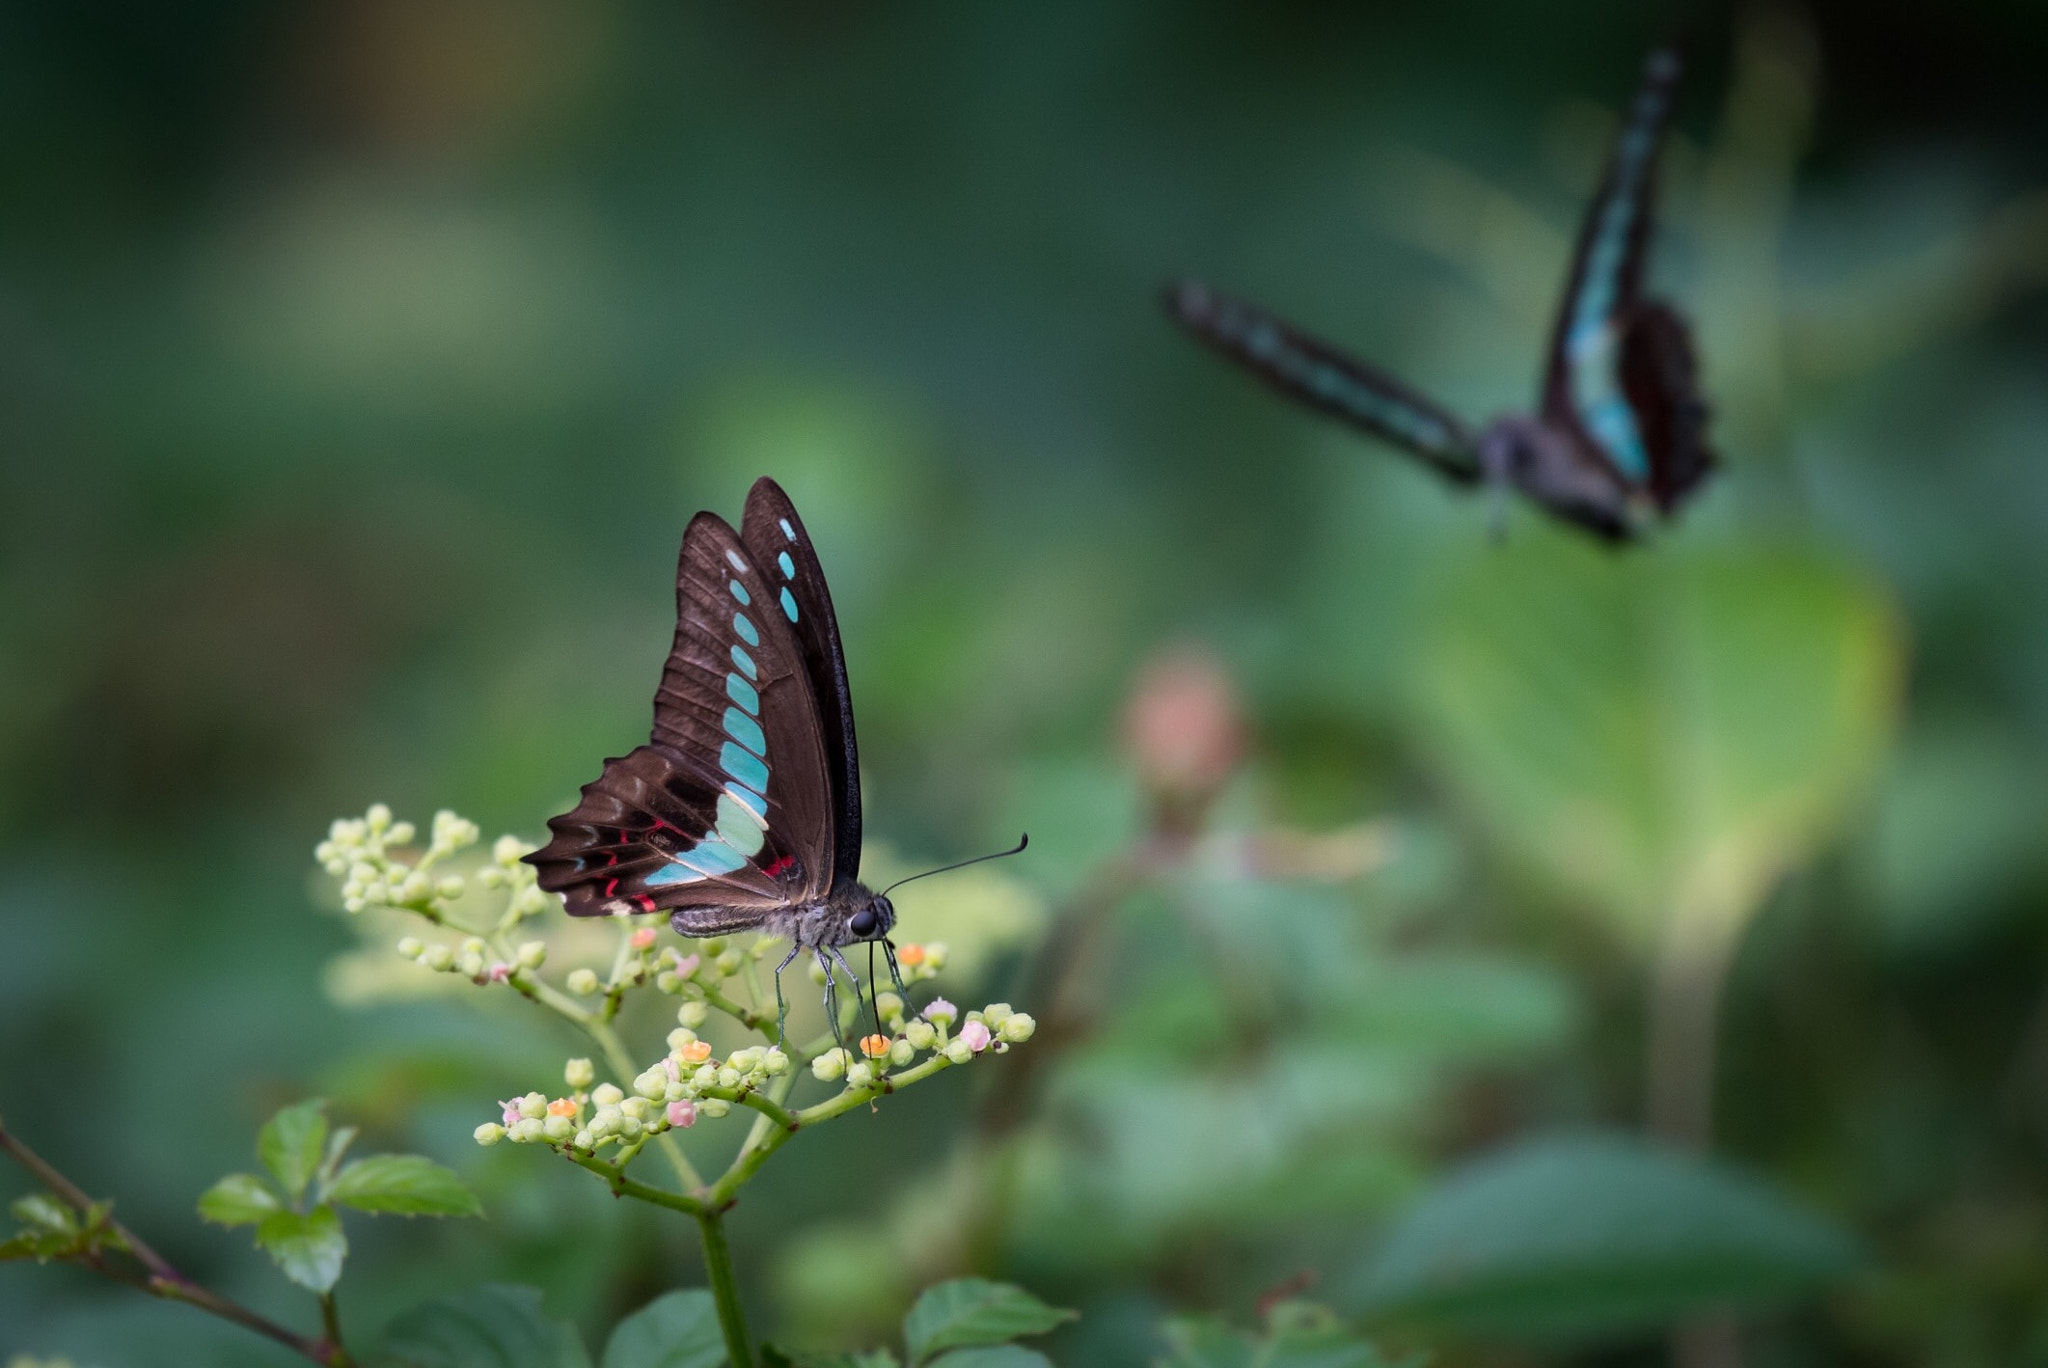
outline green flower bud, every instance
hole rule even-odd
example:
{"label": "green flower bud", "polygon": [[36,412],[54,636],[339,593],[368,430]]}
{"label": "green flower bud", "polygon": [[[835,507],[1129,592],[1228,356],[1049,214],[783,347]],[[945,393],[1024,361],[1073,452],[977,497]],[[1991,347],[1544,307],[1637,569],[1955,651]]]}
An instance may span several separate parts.
{"label": "green flower bud", "polygon": [[548,1100],[543,1093],[532,1091],[520,1098],[518,1104],[520,1115],[526,1118],[537,1118],[545,1115]]}
{"label": "green flower bud", "polygon": [[322,868],[330,877],[341,878],[347,874],[349,867],[348,861],[340,856],[335,856],[321,862]]}
{"label": "green flower bud", "polygon": [[479,937],[472,936],[464,939],[461,943],[461,951],[466,954],[475,954],[481,956],[487,949],[486,943]]}
{"label": "green flower bud", "polygon": [[645,1128],[642,1123],[637,1117],[623,1114],[618,1124],[617,1132],[623,1140],[630,1141],[639,1137]]}
{"label": "green flower bud", "polygon": [[660,1068],[651,1068],[634,1078],[634,1090],[643,1098],[658,1099],[664,1096],[669,1081],[667,1070]]}
{"label": "green flower bud", "polygon": [[547,948],[544,942],[537,940],[524,942],[517,947],[516,960],[519,965],[530,970],[537,970],[546,962]]}
{"label": "green flower bud", "polygon": [[465,882],[460,876],[450,875],[444,877],[436,884],[435,891],[439,899],[450,900],[461,898],[465,891]]}
{"label": "green flower bud", "polygon": [[708,1005],[700,1000],[690,1000],[680,1005],[677,1014],[678,1021],[685,1027],[694,1030],[702,1026],[708,1018],[709,1012]]}
{"label": "green flower bud", "polygon": [[496,1144],[506,1136],[506,1129],[498,1123],[487,1123],[477,1127],[473,1132],[473,1139],[481,1146],[490,1146]]}
{"label": "green flower bud", "polygon": [[392,810],[384,803],[376,803],[369,808],[364,816],[369,832],[382,834],[391,824],[393,819]]}
{"label": "green flower bud", "polygon": [[904,1039],[916,1050],[930,1050],[937,1042],[937,1030],[928,1022],[921,1019],[914,1019],[904,1026]]}
{"label": "green flower bud", "polygon": [[946,1044],[943,1051],[946,1058],[954,1064],[965,1064],[973,1058],[974,1052],[966,1042],[958,1039],[954,1039]]}
{"label": "green flower bud", "polygon": [[348,877],[351,882],[359,886],[367,886],[377,881],[379,871],[370,863],[358,861],[349,867]]}
{"label": "green flower bud", "polygon": [[771,1076],[780,1076],[787,1072],[790,1066],[789,1057],[778,1047],[768,1047],[763,1053],[761,1065],[764,1072]]}
{"label": "green flower bud", "polygon": [[581,996],[589,996],[599,992],[600,982],[596,973],[587,967],[572,971],[565,980],[566,986],[571,993]]}
{"label": "green flower bud", "polygon": [[876,996],[875,1004],[878,1011],[885,1017],[893,1017],[902,1015],[904,1008],[904,1001],[899,995],[891,991],[885,991]]}
{"label": "green flower bud", "polygon": [[717,1085],[726,1088],[735,1088],[742,1082],[743,1076],[741,1071],[728,1065],[720,1068],[716,1072]]}
{"label": "green flower bud", "polygon": [[686,1086],[680,1081],[669,1081],[665,1086],[661,1100],[665,1102],[672,1102],[683,1099],[688,1093]]}
{"label": "green flower bud", "polygon": [[705,1098],[695,1104],[700,1115],[714,1119],[720,1118],[730,1113],[731,1105],[727,1100],[716,1098]]}
{"label": "green flower bud", "polygon": [[1003,1040],[1015,1044],[1023,1043],[1031,1038],[1035,1031],[1035,1019],[1028,1014],[1014,1013],[1004,1019],[1000,1027],[1000,1034]]}
{"label": "green flower bud", "polygon": [[587,1127],[593,1136],[601,1139],[616,1133],[623,1118],[623,1113],[615,1106],[605,1106],[598,1109]]}
{"label": "green flower bud", "polygon": [[694,1031],[685,1025],[670,1031],[666,1038],[671,1052],[680,1052],[686,1046],[699,1039]]}
{"label": "green flower bud", "polygon": [[570,1117],[563,1115],[550,1115],[543,1120],[543,1134],[549,1142],[560,1144],[571,1138],[576,1129],[574,1121]]}
{"label": "green flower bud", "polygon": [[600,1108],[616,1108],[624,1098],[624,1092],[610,1081],[596,1086],[591,1095],[593,1102]]}
{"label": "green flower bud", "polygon": [[858,1060],[851,1063],[846,1070],[846,1082],[849,1088],[865,1088],[871,1085],[874,1075],[872,1067],[867,1061]]}
{"label": "green flower bud", "polygon": [[500,837],[494,842],[492,850],[493,859],[498,865],[508,868],[516,866],[523,855],[529,852],[529,847],[515,836],[505,835]]}
{"label": "green flower bud", "polygon": [[397,944],[397,952],[402,956],[411,960],[419,959],[425,948],[421,940],[416,937],[407,936],[400,939]]}
{"label": "green flower bud", "polygon": [[454,967],[455,953],[448,945],[436,943],[426,947],[420,957],[420,962],[432,970],[443,973]]}
{"label": "green flower bud", "polygon": [[589,1058],[573,1058],[566,1061],[564,1073],[565,1082],[572,1090],[583,1090],[589,1088],[594,1080],[594,1066]]}
{"label": "green flower bud", "polygon": [[707,938],[701,942],[701,952],[707,955],[716,956],[725,950],[728,942],[722,937]]}
{"label": "green flower bud", "polygon": [[944,969],[948,956],[948,947],[944,942],[934,941],[925,943],[925,967],[936,972]]}
{"label": "green flower bud", "polygon": [[504,886],[506,880],[504,871],[493,867],[488,867],[478,872],[476,876],[478,883],[487,890],[494,890]]}
{"label": "green flower bud", "polygon": [[897,1067],[908,1066],[915,1060],[916,1049],[907,1038],[898,1038],[891,1043],[889,1057],[892,1064]]}
{"label": "green flower bud", "polygon": [[485,967],[482,955],[466,952],[457,959],[456,966],[465,977],[478,978],[483,976]]}
{"label": "green flower bud", "polygon": [[544,1137],[544,1122],[538,1118],[525,1118],[513,1124],[508,1133],[510,1138],[516,1143],[529,1143],[541,1141]]}
{"label": "green flower bud", "polygon": [[650,1099],[644,1096],[632,1096],[624,1099],[620,1104],[620,1110],[623,1115],[634,1120],[642,1120],[646,1119]]}
{"label": "green flower bud", "polygon": [[981,1018],[992,1031],[999,1030],[1002,1022],[1012,1016],[1012,1009],[1008,1003],[993,1003],[982,1009]]}
{"label": "green flower bud", "polygon": [[671,971],[665,970],[656,974],[655,983],[657,990],[665,994],[672,995],[681,991],[682,981]]}
{"label": "green flower bud", "polygon": [[412,842],[416,833],[413,823],[406,821],[394,822],[386,834],[387,845],[406,845]]}
{"label": "green flower bud", "polygon": [[821,1081],[829,1082],[838,1080],[845,1074],[848,1061],[847,1053],[843,1050],[834,1048],[823,1053],[812,1060],[811,1067],[814,1077]]}
{"label": "green flower bud", "polygon": [[737,973],[744,967],[745,957],[737,950],[729,950],[718,955],[714,961],[714,966],[720,975],[729,977]]}
{"label": "green flower bud", "polygon": [[699,1067],[692,1075],[691,1084],[694,1089],[701,1090],[718,1086],[718,1066],[706,1064]]}

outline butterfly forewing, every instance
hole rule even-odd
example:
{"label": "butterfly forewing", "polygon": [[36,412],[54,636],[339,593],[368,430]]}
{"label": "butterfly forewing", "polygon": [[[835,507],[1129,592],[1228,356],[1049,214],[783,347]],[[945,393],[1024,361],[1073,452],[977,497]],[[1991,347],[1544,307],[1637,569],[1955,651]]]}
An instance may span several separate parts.
{"label": "butterfly forewing", "polygon": [[802,522],[789,498],[771,478],[761,477],[749,492],[741,528],[741,539],[775,592],[774,611],[785,619],[799,649],[816,704],[827,769],[831,777],[835,871],[840,878],[858,879],[862,840],[859,766],[849,683],[833,605],[822,567]]}
{"label": "butterfly forewing", "polygon": [[1674,49],[1652,53],[1595,198],[1582,225],[1567,289],[1552,337],[1540,409],[1546,422],[1572,435],[1632,488],[1650,490],[1667,509],[1711,464],[1698,420],[1673,421],[1674,414],[1704,414],[1693,383],[1690,346],[1683,322],[1665,306],[1644,300],[1641,294],[1652,221],[1656,151],[1682,64]]}
{"label": "butterfly forewing", "polygon": [[829,772],[803,652],[778,608],[776,589],[731,527],[713,514],[699,514],[686,532],[678,573],[678,625],[656,697],[653,738],[630,755],[609,761],[573,811],[549,822],[555,839],[531,857],[543,888],[562,893],[572,915],[671,909],[678,929],[699,936],[757,925],[766,911],[824,894],[833,874]]}
{"label": "butterfly forewing", "polygon": [[1223,295],[1195,282],[1183,282],[1167,290],[1167,311],[1192,335],[1279,390],[1315,408],[1356,425],[1416,455],[1462,483],[1479,478],[1473,436],[1455,416],[1389,376],[1304,333],[1254,305]]}

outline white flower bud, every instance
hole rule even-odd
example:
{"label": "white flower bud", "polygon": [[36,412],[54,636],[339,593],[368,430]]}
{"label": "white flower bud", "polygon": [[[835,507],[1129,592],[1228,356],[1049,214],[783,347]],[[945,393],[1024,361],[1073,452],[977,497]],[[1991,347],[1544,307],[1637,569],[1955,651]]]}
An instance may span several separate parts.
{"label": "white flower bud", "polygon": [[436,895],[443,900],[453,900],[462,897],[466,888],[465,882],[460,876],[450,875],[442,877],[435,886]]}
{"label": "white flower bud", "polygon": [[846,1070],[846,1082],[849,1088],[866,1088],[873,1082],[873,1070],[870,1064],[862,1059],[851,1063]]}
{"label": "white flower bud", "polygon": [[907,1038],[898,1038],[891,1043],[889,1057],[892,1064],[897,1067],[909,1066],[915,1058],[916,1050]]}
{"label": "white flower bud", "polygon": [[875,998],[876,1008],[883,1017],[899,1017],[904,1011],[904,1001],[899,995],[891,991],[884,991]]}
{"label": "white flower bud", "polygon": [[377,880],[378,870],[371,864],[359,861],[351,865],[348,871],[349,880],[357,885],[366,887]]}
{"label": "white flower bud", "polygon": [[490,1146],[496,1144],[506,1136],[506,1129],[498,1123],[487,1123],[474,1128],[473,1137],[479,1146]]}
{"label": "white flower bud", "polygon": [[718,1086],[718,1067],[709,1063],[699,1067],[692,1075],[691,1084],[694,1089],[702,1090]]}
{"label": "white flower bud", "polygon": [[393,818],[392,810],[384,803],[375,803],[366,811],[365,820],[368,830],[372,833],[382,833],[391,825]]}
{"label": "white flower bud", "polygon": [[583,1129],[576,1132],[570,1143],[575,1148],[581,1150],[589,1150],[594,1146],[595,1138],[588,1129]]}
{"label": "white flower bud", "polygon": [[655,975],[655,987],[662,993],[672,995],[681,991],[683,981],[672,971],[664,970]]}
{"label": "white flower bud", "polygon": [[412,842],[416,833],[413,822],[400,821],[393,824],[386,835],[386,843],[394,845],[406,845]]}
{"label": "white flower bud", "polygon": [[494,867],[487,867],[477,873],[476,877],[479,885],[488,890],[494,890],[504,886],[506,879],[504,872]]}
{"label": "white flower bud", "polygon": [[537,1118],[545,1115],[548,1101],[544,1094],[537,1091],[531,1091],[518,1100],[518,1110],[523,1118]]}
{"label": "white flower bud", "polygon": [[638,1117],[631,1115],[622,1115],[618,1125],[618,1133],[622,1139],[630,1141],[639,1137],[645,1128]]}
{"label": "white flower bud", "polygon": [[599,991],[600,983],[597,974],[587,967],[571,971],[566,980],[566,986],[571,993],[581,996],[593,995]]}
{"label": "white flower bud", "polygon": [[740,1070],[729,1066],[719,1068],[716,1072],[717,1085],[726,1088],[735,1088],[742,1082],[743,1076]]}
{"label": "white flower bud", "polygon": [[517,948],[515,956],[516,961],[521,967],[531,970],[537,970],[544,964],[547,956],[547,948],[544,942],[537,940],[523,942]]}
{"label": "white flower bud", "polygon": [[744,967],[745,958],[738,950],[729,950],[718,955],[714,962],[714,966],[720,975],[729,977],[737,973]]}
{"label": "white flower bud", "polygon": [[345,876],[350,868],[347,860],[337,855],[321,862],[323,870],[330,876],[336,878],[341,878]]}
{"label": "white flower bud", "polygon": [[703,940],[700,944],[702,954],[715,956],[723,952],[728,944],[724,937],[714,937]]}
{"label": "white flower bud", "polygon": [[1004,1019],[999,1029],[999,1034],[1004,1041],[1014,1044],[1022,1043],[1030,1039],[1036,1028],[1035,1019],[1028,1014],[1020,1013],[1012,1013]]}
{"label": "white flower bud", "polygon": [[634,1089],[642,1098],[657,1099],[664,1097],[669,1080],[666,1070],[658,1067],[648,1069],[634,1079]]}
{"label": "white flower bud", "polygon": [[907,1023],[904,1028],[904,1039],[916,1050],[930,1050],[937,1041],[937,1030],[928,1022],[917,1018]]}
{"label": "white flower bud", "polygon": [[727,1115],[731,1109],[731,1105],[727,1100],[716,1098],[706,1098],[696,1102],[696,1108],[699,1114],[705,1117],[716,1119]]}
{"label": "white flower bud", "polygon": [[564,1115],[549,1115],[543,1122],[543,1132],[546,1139],[553,1143],[559,1144],[569,1139],[576,1129],[573,1119]]}
{"label": "white flower bud", "polygon": [[764,1050],[761,1062],[762,1071],[772,1077],[781,1076],[787,1072],[790,1066],[789,1057],[778,1047],[771,1047]]}
{"label": "white flower bud", "polygon": [[398,953],[405,958],[413,960],[419,959],[425,948],[421,940],[416,937],[407,936],[398,940],[396,948]]}
{"label": "white flower bud", "polygon": [[843,1050],[834,1048],[823,1053],[812,1060],[811,1067],[814,1077],[821,1081],[829,1082],[838,1080],[845,1074],[848,1060],[847,1053]]}
{"label": "white flower bud", "polygon": [[973,1058],[975,1052],[964,1040],[954,1039],[946,1044],[943,1051],[946,1058],[954,1064],[965,1064]]}
{"label": "white flower bud", "polygon": [[1008,1003],[993,1003],[982,1009],[981,1018],[991,1030],[998,1030],[1003,1022],[1012,1015],[1012,1009]]}
{"label": "white flower bud", "polygon": [[571,1089],[582,1090],[589,1088],[594,1080],[594,1066],[589,1058],[573,1058],[566,1061],[564,1072],[565,1081]]}
{"label": "white flower bud", "polygon": [[632,1096],[624,1099],[620,1104],[620,1111],[624,1116],[637,1120],[645,1120],[651,1099],[644,1096]]}
{"label": "white flower bud", "polygon": [[494,861],[499,865],[509,869],[518,864],[521,856],[528,852],[528,847],[516,837],[511,835],[502,835],[493,843],[492,854]]}
{"label": "white flower bud", "polygon": [[538,1118],[525,1118],[513,1124],[508,1133],[511,1139],[517,1143],[529,1143],[541,1141],[544,1137],[544,1122]]}
{"label": "white flower bud", "polygon": [[709,1013],[707,1004],[700,1000],[690,1000],[680,1005],[676,1017],[683,1027],[693,1030],[704,1025]]}
{"label": "white flower bud", "polygon": [[456,966],[465,977],[478,978],[484,975],[485,965],[481,955],[466,952],[457,959]]}
{"label": "white flower bud", "polygon": [[445,972],[453,967],[455,960],[455,953],[448,945],[436,943],[426,947],[420,957],[420,962],[427,967],[438,972]]}
{"label": "white flower bud", "polygon": [[591,1094],[593,1102],[600,1108],[615,1108],[624,1099],[624,1092],[610,1081],[597,1086]]}

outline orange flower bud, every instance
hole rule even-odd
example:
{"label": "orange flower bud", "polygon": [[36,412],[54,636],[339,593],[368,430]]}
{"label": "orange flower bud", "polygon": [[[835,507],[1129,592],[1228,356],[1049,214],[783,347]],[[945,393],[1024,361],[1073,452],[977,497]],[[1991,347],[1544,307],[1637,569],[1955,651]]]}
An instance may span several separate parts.
{"label": "orange flower bud", "polygon": [[574,1099],[565,1097],[550,1102],[547,1108],[548,1115],[574,1117],[580,1108]]}
{"label": "orange flower bud", "polygon": [[709,1042],[700,1039],[687,1042],[680,1049],[679,1053],[686,1062],[701,1063],[709,1059],[712,1053],[712,1048]]}
{"label": "orange flower bud", "polygon": [[898,950],[897,955],[900,963],[906,966],[916,966],[924,962],[926,954],[922,945],[914,943],[902,945]]}
{"label": "orange flower bud", "polygon": [[641,927],[632,932],[630,939],[631,946],[636,950],[645,950],[652,946],[657,938],[657,930],[652,927]]}
{"label": "orange flower bud", "polygon": [[860,1048],[867,1057],[877,1059],[885,1056],[890,1052],[891,1042],[888,1037],[880,1034],[870,1034],[860,1040]]}

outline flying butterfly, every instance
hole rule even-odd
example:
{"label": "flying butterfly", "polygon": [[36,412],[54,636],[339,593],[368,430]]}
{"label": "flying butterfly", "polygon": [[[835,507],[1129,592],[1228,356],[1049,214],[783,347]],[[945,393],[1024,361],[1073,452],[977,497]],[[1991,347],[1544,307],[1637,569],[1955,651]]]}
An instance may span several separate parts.
{"label": "flying butterfly", "polygon": [[677,933],[694,939],[755,930],[793,942],[776,969],[779,1037],[788,1015],[779,974],[806,949],[825,972],[825,1006],[836,1035],[840,1024],[834,963],[860,989],[841,947],[879,941],[900,992],[902,983],[889,933],[897,919],[890,899],[858,882],[863,827],[858,757],[848,676],[827,584],[815,550],[789,498],[765,476],[750,489],[739,531],[710,511],[695,515],[684,535],[677,577],[678,622],[655,700],[651,741],[607,762],[572,811],[549,820],[552,841],[525,859],[537,868],[540,888],[561,894],[571,916],[629,915],[666,910]]}
{"label": "flying butterfly", "polygon": [[1697,390],[1694,353],[1687,324],[1670,305],[1642,294],[1651,227],[1655,153],[1682,65],[1676,50],[1653,51],[1580,232],[1564,298],[1554,327],[1537,413],[1505,415],[1476,433],[1447,410],[1398,381],[1256,307],[1187,280],[1167,289],[1169,313],[1194,336],[1288,395],[1409,451],[1456,483],[1516,488],[1558,517],[1611,541],[1631,541],[1654,516],[1670,517],[1716,464],[1705,438],[1707,408]]}

